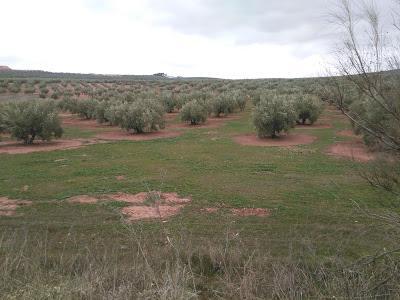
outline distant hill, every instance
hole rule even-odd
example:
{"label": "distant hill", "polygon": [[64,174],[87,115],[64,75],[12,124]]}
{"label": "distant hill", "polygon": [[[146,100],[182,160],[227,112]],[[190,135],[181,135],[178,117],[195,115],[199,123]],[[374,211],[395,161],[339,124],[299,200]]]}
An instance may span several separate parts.
{"label": "distant hill", "polygon": [[43,71],[37,70],[13,70],[5,66],[0,68],[0,78],[25,79],[58,79],[69,80],[104,81],[133,81],[148,80],[152,81],[169,80],[202,80],[215,79],[217,78],[197,77],[192,77],[188,78],[182,77],[178,77],[160,76],[160,74],[148,75],[119,75],[97,74],[66,73],[52,72]]}

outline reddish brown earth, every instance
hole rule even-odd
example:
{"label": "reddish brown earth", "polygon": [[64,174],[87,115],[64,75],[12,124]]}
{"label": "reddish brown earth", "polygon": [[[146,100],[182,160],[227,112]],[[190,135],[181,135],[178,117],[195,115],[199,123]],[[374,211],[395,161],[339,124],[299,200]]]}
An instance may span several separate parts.
{"label": "reddish brown earth", "polygon": [[234,215],[244,217],[252,216],[265,217],[270,216],[270,210],[263,208],[242,208],[238,209],[231,209],[231,211]]}
{"label": "reddish brown earth", "polygon": [[68,202],[72,203],[89,204],[93,204],[98,202],[98,199],[94,197],[86,195],[78,195],[80,196],[76,196],[68,198]]}
{"label": "reddish brown earth", "polygon": [[122,213],[127,216],[128,221],[135,221],[145,219],[165,219],[173,216],[179,213],[181,209],[191,202],[191,198],[182,198],[176,193],[163,193],[156,191],[150,192],[143,192],[135,194],[119,193],[104,195],[98,198],[86,195],[82,195],[69,198],[68,202],[73,203],[90,204],[94,204],[101,200],[102,201],[112,200],[129,203],[129,206],[123,208]]}
{"label": "reddish brown earth", "polygon": [[122,213],[127,216],[128,221],[136,221],[146,219],[165,219],[177,215],[184,206],[184,205],[169,206],[167,205],[162,205],[158,206],[130,206],[122,208]]}
{"label": "reddish brown earth", "polygon": [[122,181],[126,179],[124,175],[119,175],[115,177],[117,179],[115,180]]}
{"label": "reddish brown earth", "polygon": [[17,208],[27,205],[31,205],[32,203],[31,201],[21,200],[13,200],[9,199],[6,197],[0,197],[0,216],[10,216],[15,215]]}
{"label": "reddish brown earth", "polygon": [[359,140],[354,141],[338,142],[328,148],[327,154],[334,156],[348,158],[360,162],[366,162],[374,159],[375,158],[374,154],[370,153],[367,148],[363,143],[363,142]]}
{"label": "reddish brown earth", "polygon": [[74,149],[79,148],[86,145],[92,144],[96,142],[95,140],[87,140],[76,139],[72,140],[56,140],[48,142],[38,141],[31,145],[26,145],[20,142],[10,141],[0,142],[0,153],[15,154],[22,154],[36,152],[44,152],[58,150]]}
{"label": "reddish brown earth", "polygon": [[289,147],[299,145],[310,144],[314,142],[317,138],[317,137],[309,135],[301,134],[291,134],[283,135],[277,138],[259,138],[254,134],[249,134],[247,135],[236,136],[233,138],[236,143],[243,145],[255,146],[274,147]]}
{"label": "reddish brown earth", "polygon": [[143,141],[156,139],[177,137],[183,134],[183,132],[179,131],[171,131],[163,130],[155,132],[139,134],[133,134],[125,131],[119,130],[117,131],[110,131],[97,134],[96,137],[100,139],[109,140],[118,140],[139,141]]}

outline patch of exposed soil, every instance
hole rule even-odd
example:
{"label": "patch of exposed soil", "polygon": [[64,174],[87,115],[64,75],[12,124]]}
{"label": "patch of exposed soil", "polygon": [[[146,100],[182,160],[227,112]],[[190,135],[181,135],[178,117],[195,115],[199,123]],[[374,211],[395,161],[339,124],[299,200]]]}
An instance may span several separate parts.
{"label": "patch of exposed soil", "polygon": [[126,179],[124,175],[119,175],[114,178],[118,181],[122,181]]}
{"label": "patch of exposed soil", "polygon": [[179,213],[181,209],[191,202],[191,198],[182,198],[176,193],[163,193],[156,191],[150,192],[143,192],[135,194],[121,193],[117,193],[108,195],[104,195],[98,198],[85,195],[72,197],[67,200],[71,203],[94,204],[100,201],[105,201],[110,200],[128,203],[130,205],[122,208],[122,213],[127,216],[128,221],[135,221],[145,219],[165,219],[173,216]]}
{"label": "patch of exposed soil", "polygon": [[98,199],[94,197],[86,195],[78,195],[80,196],[76,196],[68,198],[68,202],[72,203],[87,204],[93,204],[98,202]]}
{"label": "patch of exposed soil", "polygon": [[374,159],[375,157],[373,153],[369,152],[367,148],[361,140],[355,140],[353,141],[339,142],[332,145],[327,149],[327,154],[329,155],[351,159],[355,161],[362,162],[366,162]]}
{"label": "patch of exposed soil", "polygon": [[270,216],[270,210],[263,208],[243,208],[237,209],[239,208],[233,208],[235,209],[231,209],[232,214],[233,214],[236,216],[246,217],[250,216],[265,217]]}
{"label": "patch of exposed soil", "polygon": [[253,146],[276,147],[288,147],[300,145],[310,144],[314,142],[317,138],[317,137],[311,135],[299,134],[292,134],[282,135],[277,138],[258,138],[255,134],[247,135],[235,136],[233,138],[236,143],[243,145]]}
{"label": "patch of exposed soil", "polygon": [[191,199],[189,198],[182,198],[176,193],[159,193],[159,196],[162,203],[171,204],[187,204],[191,202]]}
{"label": "patch of exposed soil", "polygon": [[21,200],[13,200],[9,199],[6,197],[0,197],[0,216],[10,216],[15,215],[17,208],[21,207],[22,206],[31,205],[32,203],[31,201]]}
{"label": "patch of exposed soil", "polygon": [[116,140],[139,141],[144,141],[156,139],[169,138],[177,137],[183,134],[183,132],[181,131],[171,131],[163,130],[155,132],[146,133],[140,134],[133,134],[125,131],[119,130],[117,131],[110,131],[97,134],[96,137],[100,139],[109,140]]}
{"label": "patch of exposed soil", "polygon": [[136,221],[146,219],[165,219],[177,215],[184,206],[185,205],[177,205],[173,206],[165,205],[161,205],[159,206],[130,206],[122,208],[122,213],[126,215],[129,221]]}
{"label": "patch of exposed soil", "polygon": [[20,142],[10,141],[0,142],[0,153],[15,154],[23,154],[35,152],[44,152],[58,150],[74,149],[79,148],[83,146],[93,144],[98,142],[94,140],[74,139],[72,140],[56,140],[48,142],[42,141],[36,141],[31,145],[26,145]]}

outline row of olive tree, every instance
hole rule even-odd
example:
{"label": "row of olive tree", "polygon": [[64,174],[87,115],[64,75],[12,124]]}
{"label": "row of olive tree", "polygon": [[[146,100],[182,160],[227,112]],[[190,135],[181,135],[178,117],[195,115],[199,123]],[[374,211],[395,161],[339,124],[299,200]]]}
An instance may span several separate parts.
{"label": "row of olive tree", "polygon": [[107,123],[127,129],[125,124],[132,124],[134,117],[137,121],[143,126],[132,128],[135,132],[140,132],[156,130],[155,128],[163,128],[162,120],[164,112],[171,112],[179,109],[182,121],[195,125],[206,121],[207,117],[211,115],[218,117],[222,115],[226,116],[231,113],[237,110],[244,111],[248,97],[236,91],[215,95],[199,92],[186,95],[178,98],[165,94],[158,96],[154,93],[130,94],[125,94],[118,97],[105,98],[101,100],[91,98],[87,99],[65,98],[59,102],[60,109],[76,114],[85,119],[95,119],[100,123]]}

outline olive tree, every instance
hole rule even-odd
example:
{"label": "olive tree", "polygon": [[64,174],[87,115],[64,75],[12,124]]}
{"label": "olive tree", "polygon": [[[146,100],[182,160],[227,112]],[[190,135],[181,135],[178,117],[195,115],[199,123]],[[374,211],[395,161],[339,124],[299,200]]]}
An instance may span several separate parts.
{"label": "olive tree", "polygon": [[188,122],[192,125],[196,125],[202,123],[204,123],[207,119],[208,114],[207,109],[206,107],[197,100],[192,100],[184,105],[181,110],[180,115],[181,120],[184,122]]}
{"label": "olive tree", "polygon": [[53,138],[58,138],[62,136],[63,132],[59,118],[57,108],[54,102],[50,101],[27,101],[25,102],[20,102],[10,103],[5,106],[1,119],[3,130],[10,133],[12,137],[22,141],[26,144],[32,144],[37,137],[47,142]]}
{"label": "olive tree", "polygon": [[215,96],[210,99],[210,107],[212,112],[216,117],[220,117],[221,114],[228,115],[228,114],[233,112],[235,107],[235,103],[233,99],[229,94],[225,93],[218,94],[220,95]]}
{"label": "olive tree", "polygon": [[165,127],[165,123],[164,116],[165,111],[163,105],[158,101],[150,99],[139,99],[132,103],[127,103],[119,107],[122,109],[122,116],[121,120],[120,127],[128,131],[132,130],[133,132],[140,133],[156,131],[161,129]]}
{"label": "olive tree", "polygon": [[275,96],[273,97],[263,98],[256,106],[253,112],[253,122],[256,129],[257,133],[260,138],[270,137],[274,138],[278,137],[281,132],[288,132],[295,125],[297,117],[296,112],[291,101],[285,96]]}
{"label": "olive tree", "polygon": [[322,111],[322,107],[320,101],[316,96],[310,95],[301,95],[295,98],[294,104],[297,114],[297,123],[300,124],[305,124],[308,120],[310,124],[311,124],[315,123],[318,119]]}

